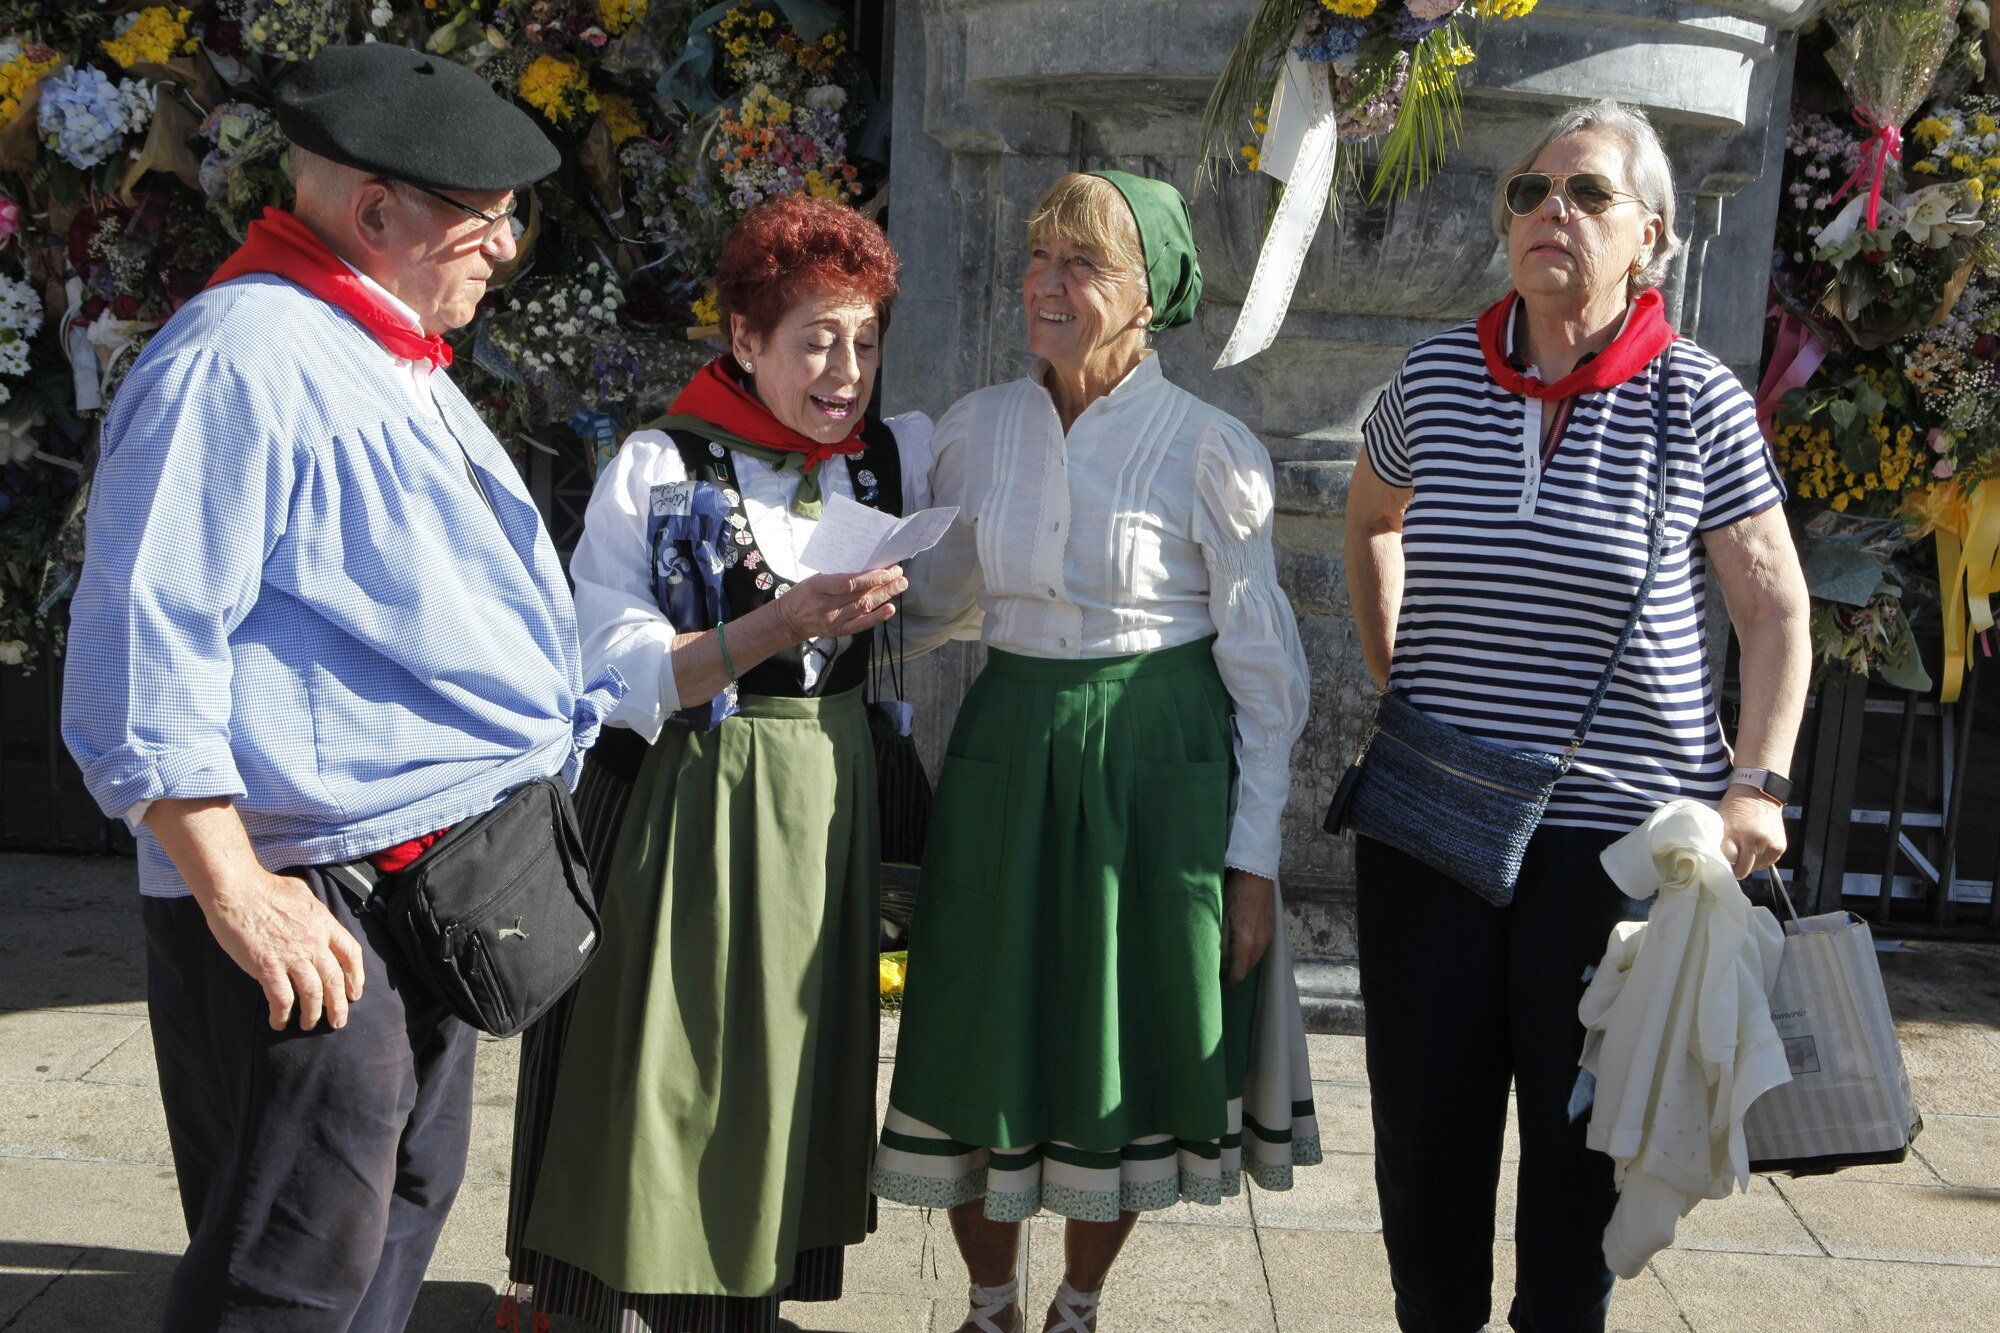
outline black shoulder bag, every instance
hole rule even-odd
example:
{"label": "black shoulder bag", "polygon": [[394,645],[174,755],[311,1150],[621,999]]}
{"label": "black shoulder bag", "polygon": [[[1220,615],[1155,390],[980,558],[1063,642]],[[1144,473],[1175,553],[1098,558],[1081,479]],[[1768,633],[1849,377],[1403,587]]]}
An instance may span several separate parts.
{"label": "black shoulder bag", "polygon": [[403,871],[384,875],[364,860],[319,868],[367,912],[386,922],[408,962],[430,991],[459,1019],[496,1036],[511,1036],[534,1022],[576,982],[598,946],[600,925],[570,794],[558,778],[542,778],[511,790],[494,809],[456,825]]}

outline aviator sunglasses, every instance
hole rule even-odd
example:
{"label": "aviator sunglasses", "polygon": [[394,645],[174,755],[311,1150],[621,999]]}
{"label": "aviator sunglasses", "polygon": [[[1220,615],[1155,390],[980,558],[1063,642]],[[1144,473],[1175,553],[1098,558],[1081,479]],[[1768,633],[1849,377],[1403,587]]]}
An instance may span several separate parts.
{"label": "aviator sunglasses", "polygon": [[1588,172],[1555,175],[1539,172],[1523,172],[1510,177],[1506,184],[1504,198],[1509,211],[1516,216],[1527,217],[1540,208],[1553,192],[1559,191],[1571,207],[1588,216],[1599,216],[1620,201],[1643,202],[1639,197],[1616,189],[1609,178],[1601,174]]}

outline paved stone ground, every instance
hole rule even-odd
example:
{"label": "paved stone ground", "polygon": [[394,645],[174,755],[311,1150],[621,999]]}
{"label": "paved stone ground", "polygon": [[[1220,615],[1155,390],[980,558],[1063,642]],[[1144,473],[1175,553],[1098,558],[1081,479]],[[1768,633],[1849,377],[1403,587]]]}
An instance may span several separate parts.
{"label": "paved stone ground", "polygon": [[[0,1329],[115,1331],[155,1328],[171,1263],[185,1239],[157,1095],[143,1002],[143,949],[132,904],[130,862],[0,856]],[[2000,948],[1916,943],[1882,957],[1926,1127],[1909,1162],[1813,1180],[1759,1179],[1749,1194],[1701,1206],[1681,1226],[1680,1243],[1616,1293],[1613,1325],[1634,1330],[2000,1330]],[[1308,1333],[1394,1328],[1374,1194],[1365,1078],[1358,1038],[1314,1037],[1312,1070],[1330,1159],[1287,1195],[1253,1192],[1218,1209],[1178,1208],[1141,1225],[1109,1286],[1103,1328],[1113,1330],[1273,1330]],[[491,1329],[503,1261],[501,1242],[517,1042],[481,1045],[473,1160],[412,1327],[421,1331]],[[895,1206],[882,1211],[880,1232],[849,1259],[847,1298],[833,1306],[789,1308],[802,1329],[874,1333],[952,1331],[963,1316],[963,1275],[942,1217]],[[1059,1277],[1060,1228],[1046,1219],[1030,1226],[1026,1274],[1031,1298],[1046,1301]],[[1504,1314],[1512,1245],[1498,1245],[1495,1311]],[[1500,1235],[1512,1232],[1512,1181],[1502,1181]]]}

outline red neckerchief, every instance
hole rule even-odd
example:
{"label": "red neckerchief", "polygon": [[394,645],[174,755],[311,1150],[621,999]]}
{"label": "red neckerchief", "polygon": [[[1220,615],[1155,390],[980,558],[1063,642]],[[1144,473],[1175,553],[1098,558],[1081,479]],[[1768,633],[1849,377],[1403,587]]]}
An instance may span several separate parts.
{"label": "red neckerchief", "polygon": [[405,314],[386,303],[313,232],[290,212],[268,206],[261,217],[250,225],[245,241],[208,280],[209,287],[249,274],[268,273],[287,280],[351,315],[391,354],[407,360],[428,362],[435,368],[447,368],[453,360],[452,348],[440,337],[428,336],[412,326]]}
{"label": "red neckerchief", "polygon": [[804,470],[810,472],[829,457],[859,455],[867,446],[859,437],[862,424],[858,412],[854,429],[846,439],[832,444],[820,443],[785,425],[725,367],[734,360],[726,355],[709,362],[689,382],[669,407],[669,415],[697,417],[755,445],[786,452],[806,455]]}
{"label": "red neckerchief", "polygon": [[1630,380],[1654,361],[1678,335],[1665,319],[1663,301],[1658,292],[1649,288],[1638,296],[1622,331],[1600,353],[1578,364],[1570,373],[1552,384],[1519,370],[1511,363],[1509,346],[1512,314],[1519,295],[1511,291],[1478,317],[1477,331],[1488,372],[1505,391],[1550,401],[1608,389]]}

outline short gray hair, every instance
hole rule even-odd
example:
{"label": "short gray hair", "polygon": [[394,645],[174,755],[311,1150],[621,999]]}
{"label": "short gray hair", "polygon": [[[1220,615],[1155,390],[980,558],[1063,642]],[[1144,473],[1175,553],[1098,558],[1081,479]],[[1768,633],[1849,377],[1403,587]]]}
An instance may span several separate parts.
{"label": "short gray hair", "polygon": [[1555,142],[1578,133],[1591,132],[1615,136],[1625,144],[1627,185],[1649,211],[1661,218],[1662,235],[1640,270],[1628,280],[1630,292],[1661,286],[1684,243],[1675,230],[1675,196],[1671,166],[1657,132],[1641,109],[1606,98],[1569,107],[1551,119],[1535,142],[1498,176],[1492,206],[1493,227],[1504,241],[1513,217],[1505,202],[1506,184],[1516,173],[1532,170],[1537,159]]}

